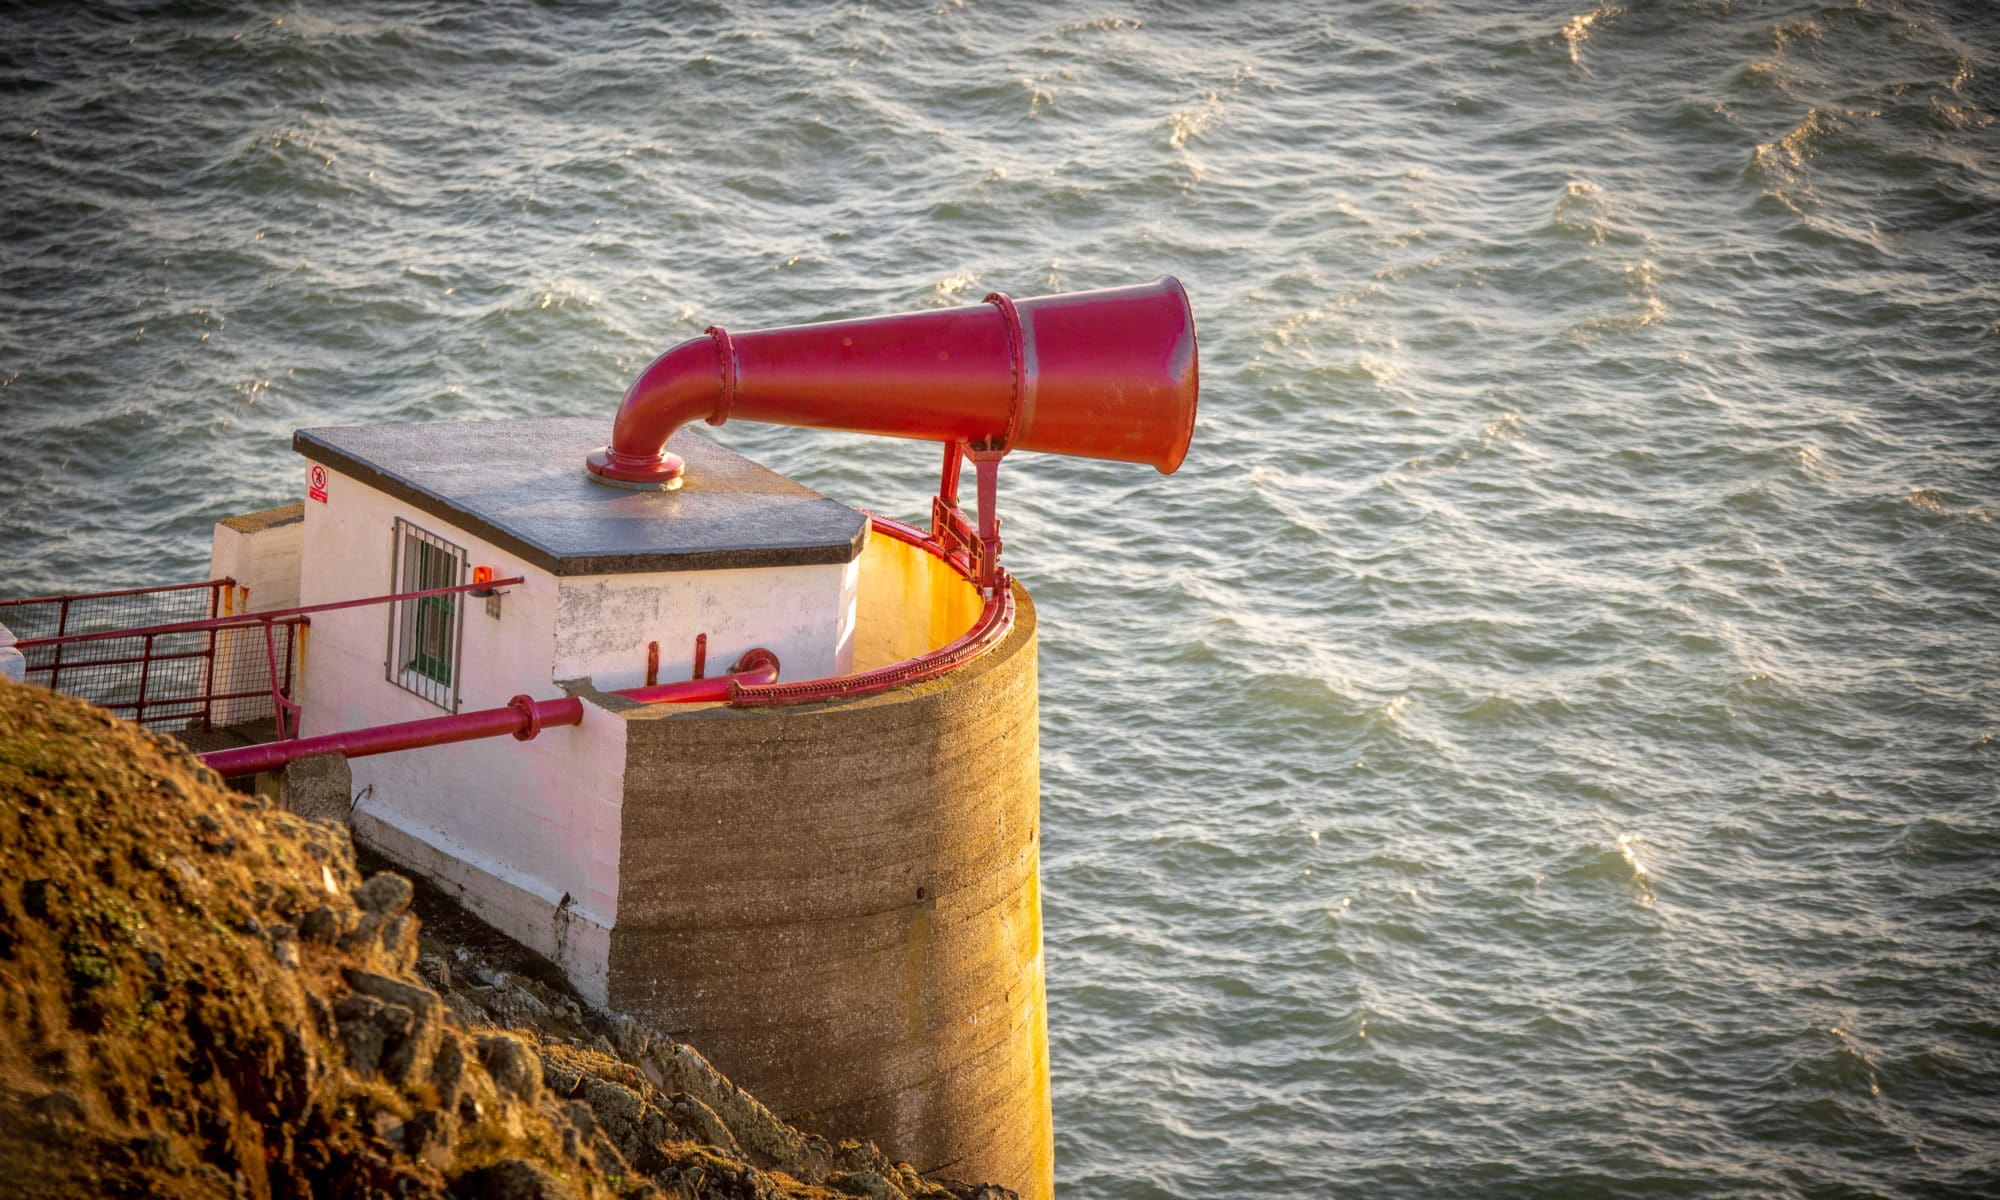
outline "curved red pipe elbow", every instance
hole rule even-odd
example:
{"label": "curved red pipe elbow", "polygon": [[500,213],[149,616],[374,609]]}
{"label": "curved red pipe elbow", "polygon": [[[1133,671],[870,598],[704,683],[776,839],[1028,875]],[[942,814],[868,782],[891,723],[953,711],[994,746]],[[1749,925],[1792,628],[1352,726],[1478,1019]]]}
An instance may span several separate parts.
{"label": "curved red pipe elbow", "polygon": [[719,425],[726,416],[731,373],[727,333],[712,327],[705,336],[681,343],[655,359],[626,390],[615,420],[611,444],[586,456],[587,469],[605,483],[650,490],[669,490],[679,485],[685,462],[665,449],[666,441],[683,425],[699,417]]}
{"label": "curved red pipe elbow", "polygon": [[759,647],[746,652],[727,674],[666,684],[652,685],[618,690],[614,694],[643,703],[722,701],[733,699],[741,686],[763,686],[775,683],[779,677],[780,663],[773,651]]}

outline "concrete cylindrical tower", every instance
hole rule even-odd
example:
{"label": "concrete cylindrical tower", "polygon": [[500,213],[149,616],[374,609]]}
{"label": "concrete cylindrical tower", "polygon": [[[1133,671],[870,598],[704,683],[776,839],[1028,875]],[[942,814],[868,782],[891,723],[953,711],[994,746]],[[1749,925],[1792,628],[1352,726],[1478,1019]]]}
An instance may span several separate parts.
{"label": "concrete cylindrical tower", "polygon": [[[296,438],[326,483],[305,510],[298,594],[310,602],[343,600],[349,580],[388,577],[410,592],[439,585],[396,566],[440,560],[444,585],[480,567],[510,585],[480,605],[346,607],[316,616],[304,698],[307,733],[359,729],[570,694],[585,700],[581,722],[522,743],[468,742],[357,758],[352,819],[359,842],[438,883],[484,920],[555,962],[590,1003],[634,1015],[698,1048],[785,1118],[831,1137],[865,1136],[920,1167],[1045,1198],[1053,1185],[1039,885],[1035,613],[1016,587],[1011,625],[973,581],[964,550],[833,502],[691,434],[675,442],[690,469],[680,491],[639,493],[598,486],[574,467],[595,422],[547,420],[303,430]],[[725,705],[640,704],[614,692],[664,669],[668,681],[733,661],[755,646],[775,653],[790,684]],[[505,487],[474,464],[505,459]]]}
{"label": "concrete cylindrical tower", "polygon": [[866,1136],[926,1172],[1000,1183],[1034,1199],[1052,1195],[1052,1141],[1039,889],[1039,789],[1035,617],[1028,595],[1015,584],[1017,615],[1010,634],[988,653],[920,686],[842,702],[767,708],[629,707],[616,932],[611,941],[607,1001],[700,1048],[716,1065],[790,1121],[830,1136]]}

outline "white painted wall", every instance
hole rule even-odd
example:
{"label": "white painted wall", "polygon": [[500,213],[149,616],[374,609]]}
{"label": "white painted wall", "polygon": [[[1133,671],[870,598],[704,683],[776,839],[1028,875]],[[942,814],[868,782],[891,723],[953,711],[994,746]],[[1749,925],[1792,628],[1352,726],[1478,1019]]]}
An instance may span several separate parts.
{"label": "white painted wall", "polygon": [[[208,579],[234,578],[242,600],[223,605],[237,612],[255,612],[298,607],[303,523],[297,520],[275,523],[259,520],[271,514],[259,513],[215,523]],[[223,690],[237,690],[237,684],[267,678],[269,656],[261,628],[243,628],[219,632],[212,669]],[[210,715],[213,725],[227,726],[271,715],[272,704],[267,695],[214,702]]]}
{"label": "white painted wall", "polygon": [[247,589],[246,603],[238,609],[249,612],[298,607],[303,522],[297,521],[269,524],[252,519],[268,514],[251,514],[249,518],[236,518],[214,525],[209,579],[234,578],[239,587]]}
{"label": "white painted wall", "polygon": [[[857,563],[788,568],[557,578],[458,528],[329,467],[325,503],[307,499],[300,560],[299,602],[306,604],[390,593],[395,520],[399,517],[466,550],[468,566],[492,566],[495,578],[526,577],[506,590],[497,620],[478,598],[466,598],[459,676],[460,712],[503,706],[516,693],[547,700],[565,695],[555,681],[588,677],[605,691],[644,683],[647,642],[661,643],[661,683],[690,677],[695,635],[708,634],[708,673],[721,673],[750,647],[763,646],[778,654],[786,680],[844,673],[852,662]],[[498,738],[351,760],[357,838],[454,889],[472,912],[561,965],[585,995],[601,1000],[609,931],[615,923],[625,752],[624,720],[588,702],[582,726],[548,729],[530,743]],[[386,679],[389,607],[373,605],[313,615],[301,695],[305,736],[440,716],[447,711]]]}
{"label": "white painted wall", "polygon": [[[352,759],[356,835],[394,859],[461,889],[466,906],[509,935],[561,963],[582,988],[602,976],[606,937],[615,917],[624,749],[622,722],[593,706],[584,726],[548,729],[531,742],[500,738]],[[390,593],[395,518],[399,517],[466,550],[467,566],[492,566],[495,578],[526,577],[506,590],[496,619],[479,598],[462,599],[464,625],[458,682],[461,712],[504,706],[517,693],[544,700],[563,697],[550,669],[557,579],[488,543],[329,467],[326,503],[308,500],[300,584],[304,604]],[[314,615],[304,676],[304,732],[306,736],[440,716],[449,711],[394,684],[385,676],[390,606],[372,605]]]}
{"label": "white painted wall", "polygon": [[562,579],[555,622],[553,668],[556,678],[590,678],[599,689],[614,690],[644,684],[648,642],[659,641],[661,683],[691,678],[696,636],[707,634],[706,675],[722,674],[749,649],[763,647],[779,656],[782,679],[803,681],[848,673],[852,666],[859,559],[849,563],[771,568],[578,577]]}
{"label": "white painted wall", "polygon": [[[329,468],[326,503],[307,501],[300,583],[303,604],[388,594],[400,585],[391,579],[394,527],[399,516],[465,550],[468,566],[491,566],[497,579],[525,575],[525,582],[506,588],[499,618],[489,617],[480,598],[462,599],[464,632],[459,688],[462,711],[500,706],[520,692],[542,699],[561,695],[549,668],[557,590],[556,578],[491,544]],[[373,605],[313,615],[306,672],[305,731],[308,735],[440,715],[448,710],[391,683],[386,676],[389,606]]]}
{"label": "white painted wall", "polygon": [[[615,922],[620,826],[626,742],[624,720],[586,699],[583,725],[546,729],[530,743],[501,738],[350,760],[357,786],[368,790],[353,812],[356,839],[430,878],[483,920],[559,965],[586,999],[605,1004],[610,930]],[[440,823],[440,799],[448,797],[475,811],[478,820]]]}
{"label": "white painted wall", "polygon": [[0,678],[4,678],[17,682],[24,682],[26,669],[25,655],[14,647],[18,639],[6,626],[0,624]]}

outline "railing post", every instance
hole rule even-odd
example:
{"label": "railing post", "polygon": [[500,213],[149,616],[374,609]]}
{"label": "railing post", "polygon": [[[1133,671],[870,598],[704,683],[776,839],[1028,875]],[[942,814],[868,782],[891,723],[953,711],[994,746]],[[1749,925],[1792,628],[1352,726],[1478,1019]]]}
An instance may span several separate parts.
{"label": "railing post", "polygon": [[[266,616],[261,622],[267,654],[267,662],[273,705],[273,714],[280,740],[288,740],[297,736],[299,731],[299,707],[285,696],[279,680],[272,619]],[[291,672],[288,659],[287,666],[287,676]]]}
{"label": "railing post", "polygon": [[202,729],[206,732],[213,730],[212,713],[216,670],[218,631],[209,628],[206,632],[203,672],[204,687],[200,712]]}
{"label": "railing post", "polygon": [[285,684],[285,692],[293,714],[293,725],[295,736],[302,726],[302,706],[288,698],[295,681],[295,672],[302,672],[306,634],[311,618],[301,617],[288,626]]}
{"label": "railing post", "polygon": [[267,655],[267,666],[273,706],[273,717],[280,740],[284,740],[286,728],[286,716],[278,677],[272,620],[266,619],[261,624]]}
{"label": "railing post", "polygon": [[154,634],[146,633],[144,640],[144,647],[142,653],[139,689],[133,718],[134,724],[143,724],[152,658]]}
{"label": "railing post", "polygon": [[959,442],[947,441],[944,446],[939,488],[933,503],[931,532],[933,539],[948,547],[952,544],[948,539],[955,532],[950,521],[958,508],[958,494],[963,448]]}
{"label": "railing post", "polygon": [[[49,668],[50,676],[48,685],[52,691],[59,691],[59,681],[65,643],[58,641],[55,645]],[[67,624],[70,607],[70,598],[65,597],[60,601],[58,626],[55,637],[60,638],[67,636]]]}
{"label": "railing post", "polygon": [[[205,631],[203,675],[203,694],[200,709],[200,724],[203,732],[213,732],[212,720],[217,662],[218,631],[212,628]],[[215,619],[224,607],[224,591],[231,585],[223,581],[215,581],[210,583],[210,620]]]}

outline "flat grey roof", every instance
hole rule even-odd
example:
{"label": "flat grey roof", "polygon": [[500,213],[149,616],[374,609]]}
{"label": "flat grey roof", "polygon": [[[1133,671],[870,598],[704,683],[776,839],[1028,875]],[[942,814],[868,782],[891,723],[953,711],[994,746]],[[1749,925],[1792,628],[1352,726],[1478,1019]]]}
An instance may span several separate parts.
{"label": "flat grey roof", "polygon": [[684,429],[668,445],[687,462],[684,485],[674,492],[636,492],[606,486],[586,478],[585,454],[609,441],[609,417],[592,417],[340,426],[297,430],[292,443],[297,452],[493,543],[558,576],[847,563],[859,555],[867,533],[866,516]]}

